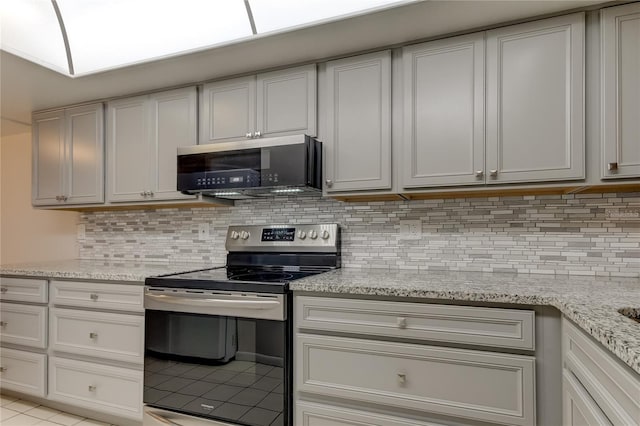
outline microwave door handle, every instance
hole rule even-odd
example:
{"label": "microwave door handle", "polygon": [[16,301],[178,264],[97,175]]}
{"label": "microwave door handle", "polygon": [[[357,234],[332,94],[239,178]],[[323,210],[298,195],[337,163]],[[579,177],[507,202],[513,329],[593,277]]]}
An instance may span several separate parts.
{"label": "microwave door handle", "polygon": [[234,308],[262,310],[267,309],[271,309],[280,305],[279,300],[263,300],[257,299],[241,300],[217,298],[197,298],[179,297],[164,295],[147,294],[146,297],[165,303],[190,306],[207,307]]}

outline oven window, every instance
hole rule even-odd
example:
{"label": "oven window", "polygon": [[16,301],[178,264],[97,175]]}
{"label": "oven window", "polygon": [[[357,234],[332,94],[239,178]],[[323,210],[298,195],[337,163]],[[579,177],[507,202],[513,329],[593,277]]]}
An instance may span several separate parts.
{"label": "oven window", "polygon": [[287,337],[286,322],[160,311],[146,310],[144,404],[203,417],[254,426],[283,426],[288,424],[286,412],[291,373],[287,367],[290,363]]}

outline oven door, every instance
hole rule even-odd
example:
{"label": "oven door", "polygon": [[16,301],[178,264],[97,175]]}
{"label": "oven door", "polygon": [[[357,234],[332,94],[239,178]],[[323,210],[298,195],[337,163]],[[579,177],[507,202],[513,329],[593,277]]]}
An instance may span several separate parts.
{"label": "oven door", "polygon": [[292,332],[290,323],[291,313],[290,298],[283,294],[259,294],[146,287],[145,292],[145,357],[144,402],[147,407],[233,424],[256,426],[291,426],[291,393],[292,377],[291,340]]}

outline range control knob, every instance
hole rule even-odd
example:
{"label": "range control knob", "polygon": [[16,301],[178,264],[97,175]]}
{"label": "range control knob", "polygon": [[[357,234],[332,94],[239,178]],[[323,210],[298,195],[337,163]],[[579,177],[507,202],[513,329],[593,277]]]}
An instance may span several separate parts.
{"label": "range control knob", "polygon": [[317,232],[315,230],[311,230],[309,233],[309,236],[310,238],[315,240],[318,236]]}
{"label": "range control knob", "polygon": [[297,235],[300,240],[304,240],[305,239],[307,235],[306,232],[305,232],[301,230],[300,232],[299,230]]}
{"label": "range control knob", "polygon": [[321,235],[320,233],[321,238],[325,240],[329,238],[329,232],[326,230],[321,231]]}
{"label": "range control knob", "polygon": [[240,234],[240,236],[243,240],[247,240],[249,238],[250,234],[250,233],[246,231],[242,231]]}
{"label": "range control knob", "polygon": [[240,234],[236,231],[232,231],[230,235],[230,238],[234,240],[237,240],[239,238]]}

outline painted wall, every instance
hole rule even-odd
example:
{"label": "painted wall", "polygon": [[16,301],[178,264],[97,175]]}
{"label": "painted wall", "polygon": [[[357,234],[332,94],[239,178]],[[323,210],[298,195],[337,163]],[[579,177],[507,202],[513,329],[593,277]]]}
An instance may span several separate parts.
{"label": "painted wall", "polygon": [[76,241],[76,225],[78,221],[78,213],[34,209],[31,204],[31,133],[25,132],[3,136],[0,140],[0,264],[68,259],[78,257],[78,249]]}

